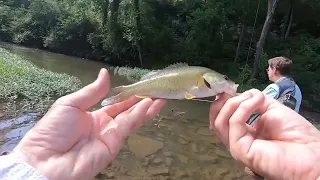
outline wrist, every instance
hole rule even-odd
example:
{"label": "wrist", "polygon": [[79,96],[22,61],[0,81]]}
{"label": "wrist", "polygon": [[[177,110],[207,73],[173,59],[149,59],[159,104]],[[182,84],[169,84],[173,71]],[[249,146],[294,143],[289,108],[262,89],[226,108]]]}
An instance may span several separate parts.
{"label": "wrist", "polygon": [[4,163],[0,163],[0,179],[32,179],[43,180],[47,180],[48,178],[35,168],[23,160],[20,155],[19,155],[15,152],[11,152],[8,154],[2,154],[0,157],[0,161]]}
{"label": "wrist", "polygon": [[45,163],[41,163],[40,159],[35,155],[32,153],[31,152],[33,151],[25,151],[24,149],[20,148],[19,149],[19,145],[8,155],[14,156],[20,160],[20,161],[25,163],[26,164],[31,167],[40,174],[42,174],[42,176],[49,178],[49,177],[46,171],[45,173],[45,168],[43,168],[44,164]]}
{"label": "wrist", "polygon": [[20,159],[22,161],[26,163],[30,166],[36,169],[38,169],[38,161],[36,157],[32,154],[26,151],[24,151],[20,149],[15,148],[9,155],[15,156],[15,157]]}

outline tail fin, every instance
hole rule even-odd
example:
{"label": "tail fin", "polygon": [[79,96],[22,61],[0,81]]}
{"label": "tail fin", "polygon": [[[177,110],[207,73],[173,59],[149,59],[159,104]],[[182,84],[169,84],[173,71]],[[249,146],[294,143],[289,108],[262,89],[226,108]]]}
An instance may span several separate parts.
{"label": "tail fin", "polygon": [[122,100],[121,96],[122,98],[121,94],[117,94],[119,95],[112,96],[103,100],[101,103],[101,106],[105,106],[117,103],[121,101]]}
{"label": "tail fin", "polygon": [[123,93],[125,89],[125,87],[123,86],[119,86],[111,89],[109,95],[110,93],[110,97],[109,97],[105,99],[101,102],[101,106],[105,106],[117,103],[122,101],[126,99],[127,98],[126,93]]}
{"label": "tail fin", "polygon": [[125,87],[123,86],[117,86],[119,87],[115,87],[111,89],[109,93],[111,95],[109,96],[114,96],[118,94],[119,94],[124,91]]}

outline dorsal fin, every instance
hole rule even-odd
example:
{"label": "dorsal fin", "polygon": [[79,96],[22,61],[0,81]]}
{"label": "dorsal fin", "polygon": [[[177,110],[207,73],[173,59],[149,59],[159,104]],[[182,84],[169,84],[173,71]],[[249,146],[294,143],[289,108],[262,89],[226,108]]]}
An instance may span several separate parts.
{"label": "dorsal fin", "polygon": [[172,64],[164,68],[165,69],[172,69],[181,67],[185,67],[190,66],[186,63],[179,62],[179,63]]}
{"label": "dorsal fin", "polygon": [[140,80],[144,80],[150,78],[151,77],[159,71],[160,70],[154,70],[150,72],[149,72],[141,77]]}
{"label": "dorsal fin", "polygon": [[172,64],[162,69],[157,70],[153,70],[144,75],[140,78],[141,81],[144,80],[151,78],[152,78],[166,74],[167,70],[169,70],[181,67],[186,67],[190,66],[186,63],[180,63],[182,62],[178,63]]}

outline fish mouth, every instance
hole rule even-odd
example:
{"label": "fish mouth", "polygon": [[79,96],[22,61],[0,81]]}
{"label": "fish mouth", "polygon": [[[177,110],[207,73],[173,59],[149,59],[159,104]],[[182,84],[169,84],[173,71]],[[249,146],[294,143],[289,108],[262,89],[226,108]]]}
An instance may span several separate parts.
{"label": "fish mouth", "polygon": [[226,93],[232,95],[236,95],[237,94],[237,90],[239,86],[239,84],[233,83],[232,84],[231,83],[229,87],[226,91]]}
{"label": "fish mouth", "polygon": [[233,88],[237,91],[237,90],[239,86],[239,84],[233,84]]}

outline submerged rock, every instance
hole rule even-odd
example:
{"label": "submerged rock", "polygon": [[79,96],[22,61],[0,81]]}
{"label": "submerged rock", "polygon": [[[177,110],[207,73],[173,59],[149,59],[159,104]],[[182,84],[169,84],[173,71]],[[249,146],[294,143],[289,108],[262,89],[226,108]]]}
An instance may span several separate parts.
{"label": "submerged rock", "polygon": [[163,160],[160,158],[155,158],[153,161],[154,164],[158,164],[162,162]]}
{"label": "submerged rock", "polygon": [[176,170],[175,175],[175,176],[179,178],[188,177],[188,174],[184,171],[180,170]]}
{"label": "submerged rock", "polygon": [[173,159],[169,157],[166,157],[165,159],[165,163],[167,166],[171,166],[173,162]]}
{"label": "submerged rock", "polygon": [[202,155],[198,156],[199,161],[204,162],[208,162],[215,163],[218,159],[218,157],[216,156],[205,155]]}
{"label": "submerged rock", "polygon": [[189,143],[185,140],[181,138],[178,139],[179,143],[183,145],[187,144]]}
{"label": "submerged rock", "polygon": [[224,175],[229,172],[227,171],[229,170],[221,168],[217,168],[215,171],[215,175],[213,175],[217,178],[222,178],[220,177]]}
{"label": "submerged rock", "polygon": [[179,134],[179,137],[186,141],[190,142],[191,141],[190,137],[187,136],[182,134]]}
{"label": "submerged rock", "polygon": [[187,164],[189,159],[187,156],[180,154],[178,156],[181,162]]}
{"label": "submerged rock", "polygon": [[197,132],[199,135],[208,136],[213,136],[213,131],[212,133],[208,127],[200,127],[197,131]]}
{"label": "submerged rock", "polygon": [[165,155],[163,156],[171,157],[172,156],[172,152],[166,151],[162,153]]}
{"label": "submerged rock", "polygon": [[128,140],[128,144],[130,151],[134,153],[137,157],[142,158],[143,158],[152,154],[163,148],[164,144],[161,141],[155,140],[152,139],[144,136],[136,135],[137,134],[130,136]]}
{"label": "submerged rock", "polygon": [[199,152],[197,145],[194,143],[193,144],[192,142],[191,147],[192,152],[196,153]]}
{"label": "submerged rock", "polygon": [[153,168],[149,168],[147,172],[151,175],[153,176],[160,175],[169,175],[169,168],[167,167],[151,167]]}
{"label": "submerged rock", "polygon": [[227,158],[231,158],[230,152],[229,154],[226,149],[226,151],[219,150],[221,149],[217,149],[216,148],[215,153],[219,156]]}

